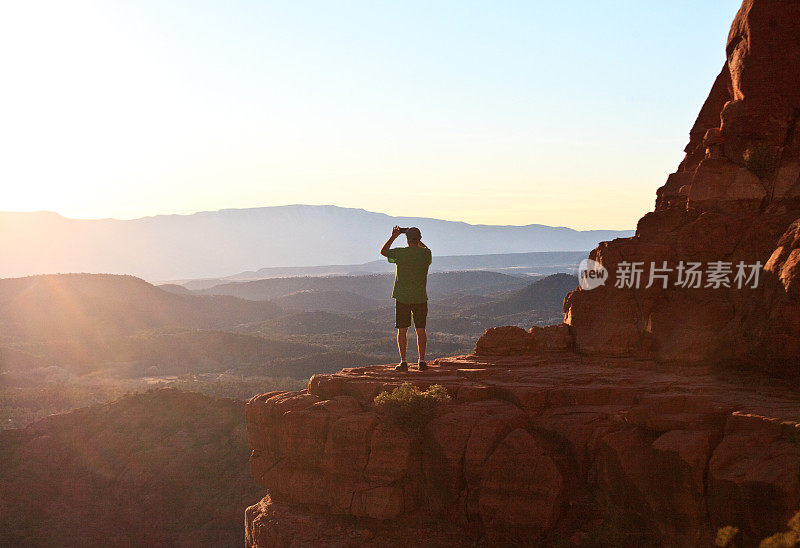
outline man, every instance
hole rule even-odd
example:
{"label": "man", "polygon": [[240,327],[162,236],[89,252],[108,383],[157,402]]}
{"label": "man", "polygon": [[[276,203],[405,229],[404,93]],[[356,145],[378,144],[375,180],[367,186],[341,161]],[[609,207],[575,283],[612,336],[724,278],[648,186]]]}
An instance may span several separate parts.
{"label": "man", "polygon": [[[380,250],[380,254],[396,265],[396,274],[392,296],[396,301],[395,327],[397,328],[397,342],[401,361],[394,369],[398,371],[409,371],[406,359],[407,341],[407,331],[411,324],[412,316],[416,333],[419,360],[418,370],[426,370],[425,353],[427,339],[425,330],[427,313],[427,294],[426,289],[428,269],[432,259],[431,251],[422,243],[420,230],[415,227],[404,229],[394,226],[390,237]],[[391,248],[392,242],[405,231],[408,247]]]}

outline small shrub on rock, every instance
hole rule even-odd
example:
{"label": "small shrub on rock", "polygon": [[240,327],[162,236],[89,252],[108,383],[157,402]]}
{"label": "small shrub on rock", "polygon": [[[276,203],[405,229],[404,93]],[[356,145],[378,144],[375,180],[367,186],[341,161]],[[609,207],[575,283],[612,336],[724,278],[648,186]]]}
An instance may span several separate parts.
{"label": "small shrub on rock", "polygon": [[419,429],[432,419],[438,406],[450,401],[450,397],[444,387],[438,384],[430,386],[427,390],[422,391],[409,382],[405,382],[390,392],[384,391],[377,395],[374,400],[376,407],[384,413],[384,417],[387,423],[397,426],[405,430]]}
{"label": "small shrub on rock", "polygon": [[726,526],[718,529],[715,539],[715,546],[722,548],[725,548],[731,545],[735,538],[739,534],[740,530],[738,528],[731,526]]}

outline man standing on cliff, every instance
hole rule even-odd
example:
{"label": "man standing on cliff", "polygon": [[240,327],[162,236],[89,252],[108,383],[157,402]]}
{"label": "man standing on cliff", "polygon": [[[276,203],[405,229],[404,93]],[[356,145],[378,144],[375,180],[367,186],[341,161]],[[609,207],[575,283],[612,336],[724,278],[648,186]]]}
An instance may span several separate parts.
{"label": "man standing on cliff", "polygon": [[[428,369],[425,360],[426,341],[427,295],[426,288],[428,271],[432,258],[431,250],[421,242],[421,231],[415,227],[404,229],[394,226],[390,237],[380,250],[380,254],[396,265],[396,274],[392,296],[396,302],[395,326],[397,330],[397,341],[401,362],[394,368],[398,371],[408,371],[408,365],[406,361],[407,339],[407,332],[413,318],[419,355],[418,370]],[[391,248],[392,242],[405,231],[408,247]]]}

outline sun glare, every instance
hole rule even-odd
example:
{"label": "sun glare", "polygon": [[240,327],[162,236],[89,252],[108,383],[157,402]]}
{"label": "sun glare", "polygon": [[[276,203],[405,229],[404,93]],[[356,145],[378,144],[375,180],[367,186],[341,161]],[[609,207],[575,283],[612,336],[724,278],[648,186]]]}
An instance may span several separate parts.
{"label": "sun glare", "polygon": [[125,202],[125,189],[163,169],[170,153],[176,150],[184,132],[198,129],[192,122],[191,102],[175,94],[181,88],[178,75],[167,70],[159,60],[158,43],[137,41],[132,30],[137,24],[131,13],[117,13],[109,2],[42,2],[5,2],[0,9],[0,63],[5,74],[10,76],[0,90],[0,119],[0,145],[3,151],[2,178],[5,182],[3,210],[30,210],[49,209],[76,214],[95,212],[103,205],[116,209],[115,202]]}

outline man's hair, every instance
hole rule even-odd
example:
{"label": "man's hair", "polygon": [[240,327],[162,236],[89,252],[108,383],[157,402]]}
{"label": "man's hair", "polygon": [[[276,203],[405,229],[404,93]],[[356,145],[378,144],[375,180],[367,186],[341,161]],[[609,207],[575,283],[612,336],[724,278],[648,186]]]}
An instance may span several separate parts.
{"label": "man's hair", "polygon": [[406,232],[406,237],[408,242],[417,242],[421,241],[421,231],[416,227],[409,227]]}

